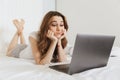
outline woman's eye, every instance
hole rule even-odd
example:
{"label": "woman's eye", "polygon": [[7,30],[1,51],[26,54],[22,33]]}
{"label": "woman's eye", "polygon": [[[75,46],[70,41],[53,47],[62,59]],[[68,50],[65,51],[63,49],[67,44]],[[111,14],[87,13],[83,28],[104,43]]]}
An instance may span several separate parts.
{"label": "woman's eye", "polygon": [[62,27],[65,25],[60,25]]}
{"label": "woman's eye", "polygon": [[52,24],[52,26],[56,26],[56,24]]}

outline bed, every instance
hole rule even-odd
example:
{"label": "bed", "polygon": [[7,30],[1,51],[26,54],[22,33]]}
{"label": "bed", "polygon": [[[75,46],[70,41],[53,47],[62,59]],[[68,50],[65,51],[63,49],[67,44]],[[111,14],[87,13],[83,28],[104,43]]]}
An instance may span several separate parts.
{"label": "bed", "polygon": [[108,65],[104,67],[99,68],[95,68],[90,70],[79,73],[73,74],[74,75],[69,75],[64,73],[53,70],[49,68],[49,65],[53,65],[60,64],[62,63],[54,63],[49,64],[42,66],[44,65],[36,65],[34,61],[35,60],[30,60],[17,58],[9,57],[5,56],[4,53],[0,53],[0,80],[120,80],[120,74],[119,76],[120,72],[120,48],[118,47],[113,47],[111,54],[111,57],[109,58]]}

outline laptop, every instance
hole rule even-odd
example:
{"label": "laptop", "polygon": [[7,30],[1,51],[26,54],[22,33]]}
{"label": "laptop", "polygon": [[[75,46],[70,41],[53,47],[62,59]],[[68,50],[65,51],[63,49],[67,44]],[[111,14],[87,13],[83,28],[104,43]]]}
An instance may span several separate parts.
{"label": "laptop", "polygon": [[50,68],[66,73],[72,75],[72,74],[82,72],[90,69],[102,67],[107,65],[107,64],[111,51],[115,38],[115,36],[105,35],[95,35],[81,34],[77,34],[74,46],[72,57],[70,64],[65,64],[59,65],[49,66]]}

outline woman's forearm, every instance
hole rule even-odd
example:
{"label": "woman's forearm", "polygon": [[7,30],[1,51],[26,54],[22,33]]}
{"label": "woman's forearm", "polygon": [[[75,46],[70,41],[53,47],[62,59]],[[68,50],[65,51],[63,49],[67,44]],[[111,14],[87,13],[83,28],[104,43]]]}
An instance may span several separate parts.
{"label": "woman's forearm", "polygon": [[61,63],[62,62],[67,60],[67,57],[63,48],[61,44],[61,41],[59,41],[57,46],[58,48],[58,59]]}
{"label": "woman's forearm", "polygon": [[50,63],[52,59],[53,55],[57,42],[58,41],[53,41],[50,46],[46,54],[42,60],[41,59],[40,64],[43,64]]}

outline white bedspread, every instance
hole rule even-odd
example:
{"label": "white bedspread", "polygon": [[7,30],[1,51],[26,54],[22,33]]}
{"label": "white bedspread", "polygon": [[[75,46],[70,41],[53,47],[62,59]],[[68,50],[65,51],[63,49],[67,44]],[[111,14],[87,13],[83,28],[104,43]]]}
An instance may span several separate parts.
{"label": "white bedspread", "polygon": [[21,59],[17,58],[7,57],[4,56],[0,57],[0,80],[75,80],[72,76],[56,71],[49,68],[47,67],[49,66],[45,66],[39,65],[34,64],[34,61]]}
{"label": "white bedspread", "polygon": [[70,75],[60,72],[53,70],[48,67],[48,65],[43,66],[41,65],[36,65],[34,61],[30,60],[28,60],[16,58],[4,56],[0,56],[0,80],[120,80],[120,48],[114,48],[111,55],[113,55],[116,57],[110,57],[108,64],[106,67],[97,68],[86,71],[79,73],[73,74],[75,75]]}

